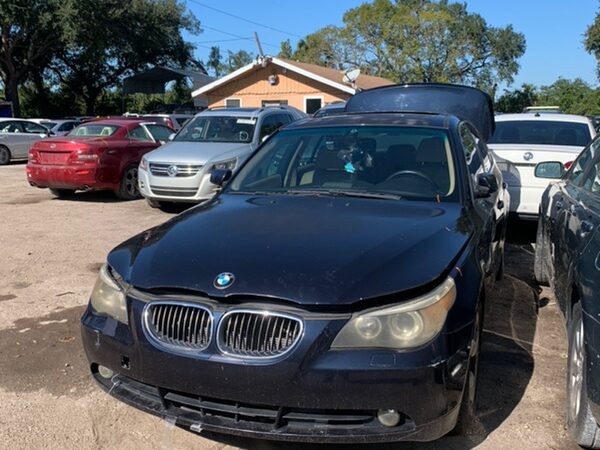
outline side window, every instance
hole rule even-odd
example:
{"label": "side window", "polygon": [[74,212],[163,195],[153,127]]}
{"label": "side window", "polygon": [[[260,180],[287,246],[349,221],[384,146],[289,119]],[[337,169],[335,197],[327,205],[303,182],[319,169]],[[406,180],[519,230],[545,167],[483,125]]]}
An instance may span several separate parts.
{"label": "side window", "polygon": [[596,158],[596,160],[591,166],[582,184],[582,187],[596,195],[600,195],[600,159]]}
{"label": "side window", "polygon": [[4,122],[0,122],[0,132],[5,133],[19,133],[23,132],[22,128],[19,122],[15,121],[2,121]]}
{"label": "side window", "polygon": [[70,131],[78,124],[75,122],[65,122],[59,127],[59,131],[63,132],[66,131]]}
{"label": "side window", "polygon": [[462,143],[466,162],[470,172],[473,174],[478,174],[481,170],[481,158],[478,151],[476,138],[471,132],[465,124],[461,124],[459,130],[460,136]]}
{"label": "side window", "polygon": [[140,126],[138,126],[129,131],[128,136],[131,139],[145,141],[151,141],[152,139],[148,135],[144,129]]}
{"label": "side window", "polygon": [[48,129],[47,129],[41,125],[38,124],[33,122],[21,122],[21,124],[23,128],[26,133],[38,134],[43,133],[48,133]]}
{"label": "side window", "polygon": [[150,124],[145,126],[156,141],[161,141],[166,142],[170,136],[174,131],[167,127],[160,125]]}
{"label": "side window", "polygon": [[259,140],[262,140],[266,136],[271,134],[279,128],[280,124],[278,120],[278,115],[268,115],[263,121],[260,130]]}
{"label": "side window", "polygon": [[576,159],[568,173],[567,178],[570,181],[578,186],[584,175],[584,172],[589,161],[593,159],[594,155],[598,153],[598,149],[600,146],[600,139],[596,139],[590,146],[586,147]]}

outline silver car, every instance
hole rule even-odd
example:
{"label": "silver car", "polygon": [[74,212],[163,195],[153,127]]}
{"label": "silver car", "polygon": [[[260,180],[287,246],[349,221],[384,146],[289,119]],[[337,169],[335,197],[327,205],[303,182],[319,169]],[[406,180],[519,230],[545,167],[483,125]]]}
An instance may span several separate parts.
{"label": "silver car", "polygon": [[265,138],[281,127],[293,121],[307,116],[294,108],[283,106],[257,108],[226,108],[206,110],[198,114],[185,125],[174,137],[172,141],[145,155],[141,161],[138,173],[139,190],[151,206],[160,207],[169,202],[199,202],[212,198],[218,187],[210,182],[210,176],[213,169],[218,168],[237,169],[252,153]]}
{"label": "silver car", "polygon": [[75,120],[59,119],[61,120],[54,120],[40,121],[39,123],[50,130],[54,136],[63,136],[68,134],[72,130],[82,123]]}
{"label": "silver car", "polygon": [[27,160],[29,150],[33,143],[50,135],[50,131],[43,126],[33,121],[21,119],[7,118],[0,118],[0,165],[4,165],[14,160]]}

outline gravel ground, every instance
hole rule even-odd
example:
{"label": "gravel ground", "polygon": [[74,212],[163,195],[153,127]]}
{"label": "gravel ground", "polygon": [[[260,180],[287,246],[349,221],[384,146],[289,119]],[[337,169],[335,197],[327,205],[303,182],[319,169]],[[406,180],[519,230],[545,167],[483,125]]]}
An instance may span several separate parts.
{"label": "gravel ground", "polygon": [[[88,376],[87,363],[82,349],[78,323],[97,273],[108,251],[127,237],[169,219],[174,215],[149,208],[144,201],[119,202],[108,193],[85,193],[68,200],[55,200],[49,192],[27,186],[23,163],[0,167],[0,285],[0,448],[121,449],[181,449],[244,448],[263,449],[306,448],[301,445],[280,444],[204,434],[199,436],[127,406],[103,393]],[[506,276],[488,301],[489,312],[486,318],[481,362],[477,421],[468,437],[447,437],[435,443],[370,446],[388,449],[575,449],[564,425],[566,346],[565,332],[556,303],[547,289],[539,289],[533,281],[533,227],[521,224],[509,230],[511,242],[506,253]]]}

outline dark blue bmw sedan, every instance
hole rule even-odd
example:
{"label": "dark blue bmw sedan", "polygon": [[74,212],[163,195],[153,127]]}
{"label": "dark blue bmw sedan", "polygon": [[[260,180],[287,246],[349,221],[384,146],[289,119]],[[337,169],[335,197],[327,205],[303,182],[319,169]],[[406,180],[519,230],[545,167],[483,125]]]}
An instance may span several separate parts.
{"label": "dark blue bmw sedan", "polygon": [[213,170],[211,181],[224,187],[215,198],[129,240],[112,250],[100,274],[82,321],[83,339],[93,377],[112,395],[136,407],[171,420],[193,431],[205,430],[268,439],[313,442],[364,442],[436,439],[453,430],[464,431],[473,413],[480,337],[486,296],[493,281],[501,275],[508,199],[499,170],[485,143],[495,128],[490,97],[475,89],[448,85],[404,85],[365,91],[350,99],[343,114],[297,122],[271,136],[233,176],[227,170]]}

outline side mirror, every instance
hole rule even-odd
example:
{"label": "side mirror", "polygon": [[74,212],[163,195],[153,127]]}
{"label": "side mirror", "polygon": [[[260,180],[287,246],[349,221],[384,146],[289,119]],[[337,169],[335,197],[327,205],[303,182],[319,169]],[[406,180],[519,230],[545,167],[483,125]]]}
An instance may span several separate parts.
{"label": "side mirror", "polygon": [[218,186],[223,186],[224,183],[230,179],[232,175],[232,171],[228,169],[213,169],[213,170],[210,177],[210,182]]}
{"label": "side mirror", "polygon": [[170,141],[173,141],[174,137],[175,137],[176,133],[171,133],[168,137],[169,142]]}
{"label": "side mirror", "polygon": [[564,165],[561,162],[553,161],[551,162],[544,162],[538,163],[535,167],[534,175],[538,178],[551,179],[561,179],[565,171]]}
{"label": "side mirror", "polygon": [[475,198],[488,198],[494,193],[498,191],[498,184],[496,178],[493,174],[488,173],[484,173],[477,176],[477,185],[475,189]]}
{"label": "side mirror", "polygon": [[263,143],[268,139],[270,135],[266,135],[262,137],[260,142]]}

